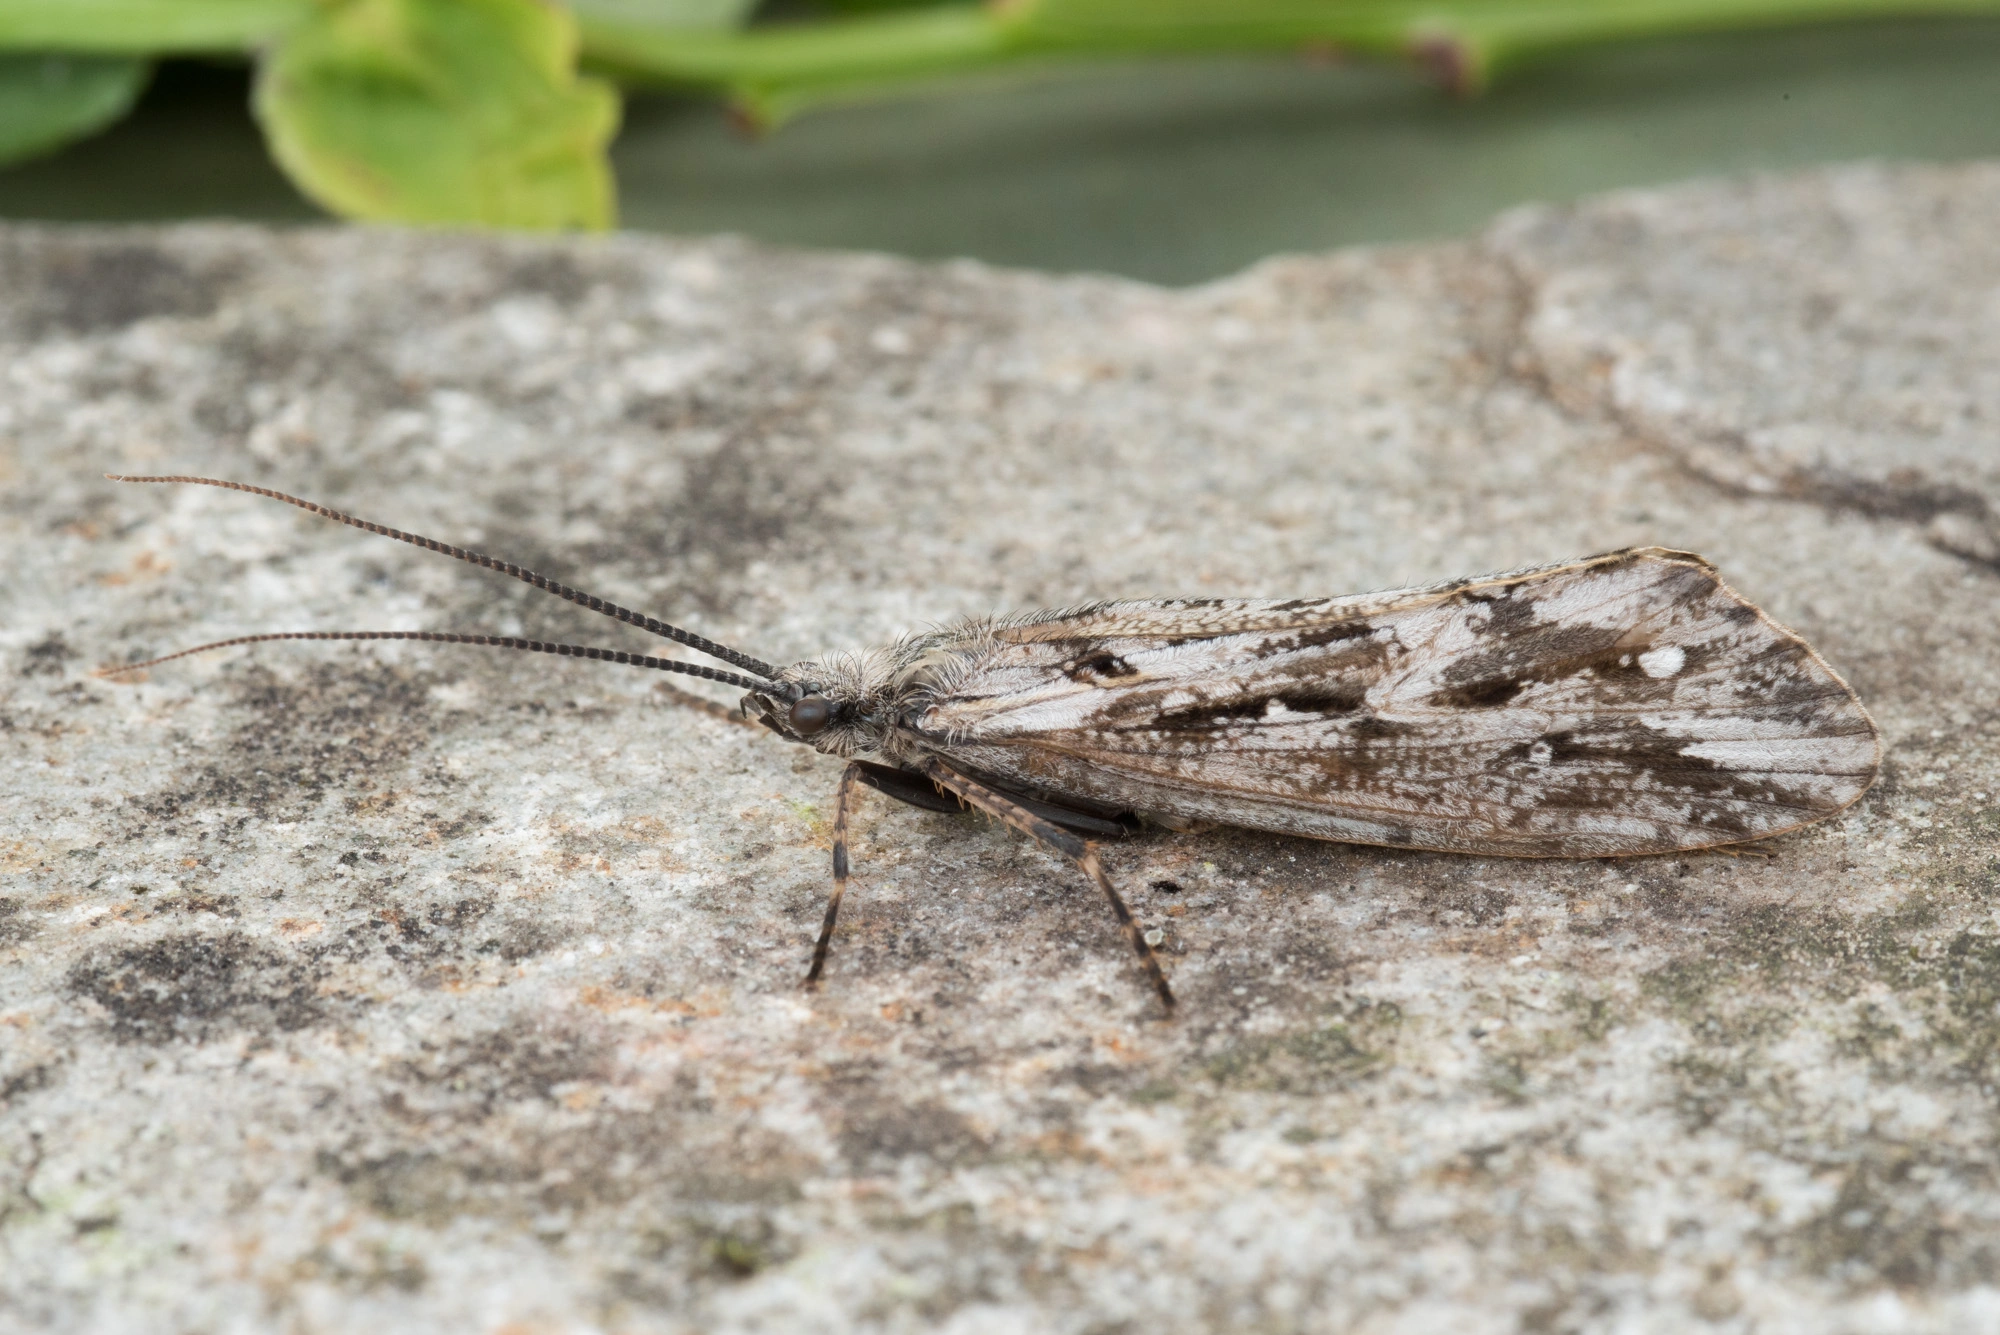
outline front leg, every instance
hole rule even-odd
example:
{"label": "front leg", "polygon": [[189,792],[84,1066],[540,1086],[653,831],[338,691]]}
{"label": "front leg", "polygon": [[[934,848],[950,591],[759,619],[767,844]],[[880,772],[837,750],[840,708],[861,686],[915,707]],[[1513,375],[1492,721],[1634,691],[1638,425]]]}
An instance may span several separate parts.
{"label": "front leg", "polygon": [[815,986],[822,974],[849,876],[848,837],[849,814],[862,781],[863,773],[859,764],[851,762],[844,771],[837,790],[833,822],[832,851],[834,887],[828,903],[805,983],[807,987]]}
{"label": "front leg", "polygon": [[[1029,811],[1008,797],[963,774],[935,756],[927,756],[916,763],[919,770],[941,786],[959,795],[966,803],[981,810],[1075,864],[1101,889],[1168,1011],[1173,1011],[1175,1000],[1157,956],[1102,867],[1095,844]],[[836,858],[844,868],[843,845],[836,838]]]}

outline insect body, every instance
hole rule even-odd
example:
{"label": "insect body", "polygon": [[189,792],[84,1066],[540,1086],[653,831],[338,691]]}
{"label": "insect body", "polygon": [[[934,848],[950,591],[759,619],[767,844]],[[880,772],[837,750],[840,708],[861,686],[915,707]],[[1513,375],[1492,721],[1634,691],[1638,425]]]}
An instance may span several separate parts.
{"label": "insect body", "polygon": [[1880,762],[1877,730],[1851,689],[1805,643],[1725,586],[1705,559],[1652,547],[1425,588],[1329,599],[1127,601],[957,624],[863,653],[831,655],[781,668],[507,564],[259,488],[201,478],[118,479],[198,482],[270,496],[340,521],[488,567],[731,663],[740,673],[609,650],[490,636],[429,632],[293,632],[242,637],[222,645],[277,639],[419,639],[556,653],[680,672],[745,687],[744,711],[781,735],[849,761],[835,801],[832,893],[807,980],[820,978],[848,877],[847,818],[863,785],[929,810],[981,809],[1075,863],[1103,892],[1165,1005],[1174,999],[1159,962],[1100,863],[1094,839],[1122,835],[1144,818],[1209,822],[1340,841],[1484,855],[1587,857],[1675,852],[1765,838],[1836,813],[1867,791]]}

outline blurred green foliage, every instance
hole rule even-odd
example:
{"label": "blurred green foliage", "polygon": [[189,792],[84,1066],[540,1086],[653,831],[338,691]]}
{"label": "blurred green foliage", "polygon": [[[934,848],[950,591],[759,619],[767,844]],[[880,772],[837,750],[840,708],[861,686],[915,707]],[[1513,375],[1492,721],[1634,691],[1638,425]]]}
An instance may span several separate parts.
{"label": "blurred green foliage", "polygon": [[1863,18],[2000,12],[2000,0],[988,0],[618,0],[94,0],[0,0],[0,164],[47,151],[113,123],[133,105],[153,58],[196,54],[254,61],[256,113],[276,162],[305,193],[338,215],[412,223],[550,229],[612,226],[616,194],[606,150],[619,122],[619,87],[674,87],[728,98],[748,123],[771,128],[817,104],[875,97],[991,68],[1210,52],[1284,52],[1393,61],[1459,95],[1472,95],[1519,62],[1584,44],[1636,37]]}
{"label": "blurred green foliage", "polygon": [[145,84],[149,68],[144,60],[115,56],[81,56],[42,52],[0,53],[0,163],[39,155],[113,123],[128,111]]}
{"label": "blurred green foliage", "polygon": [[574,18],[563,10],[522,0],[356,0],[316,8],[262,61],[255,93],[256,110],[276,160],[308,195],[339,214],[420,223],[465,223],[532,228],[606,228],[614,220],[613,185],[606,152],[619,118],[618,96],[608,84],[576,74],[578,42]]}

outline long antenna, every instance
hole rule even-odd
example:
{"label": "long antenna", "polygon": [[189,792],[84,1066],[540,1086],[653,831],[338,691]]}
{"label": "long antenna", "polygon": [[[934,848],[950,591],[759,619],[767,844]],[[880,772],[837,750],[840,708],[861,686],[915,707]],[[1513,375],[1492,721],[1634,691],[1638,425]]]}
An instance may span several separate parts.
{"label": "long antenna", "polygon": [[473,645],[581,658],[678,673],[756,691],[768,689],[768,683],[712,667],[650,657],[611,649],[490,635],[418,631],[325,631],[264,633],[216,641],[141,662],[111,665],[96,669],[96,676],[109,677],[143,669],[210,650],[254,643],[285,640],[404,640]]}
{"label": "long antenna", "polygon": [[777,667],[693,633],[559,583],[517,565],[369,521],[285,493],[238,482],[195,476],[146,476],[106,474],[108,480],[138,483],[185,483],[205,485],[268,497],[372,534],[384,536],[516,578],[546,592],[744,669],[768,682],[776,680]]}

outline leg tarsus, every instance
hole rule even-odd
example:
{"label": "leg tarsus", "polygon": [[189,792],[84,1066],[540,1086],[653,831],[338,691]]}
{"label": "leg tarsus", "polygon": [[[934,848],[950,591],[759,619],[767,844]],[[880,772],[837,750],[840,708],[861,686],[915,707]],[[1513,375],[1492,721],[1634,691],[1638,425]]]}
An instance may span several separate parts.
{"label": "leg tarsus", "polygon": [[1157,955],[1137,922],[1101,865],[1094,843],[1079,865],[1105,895],[1117,919],[1163,1003],[1170,1012],[1175,1008],[1175,999]]}

